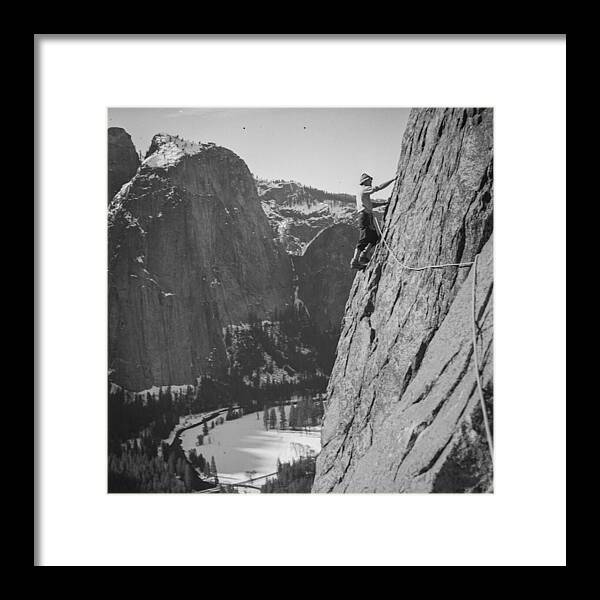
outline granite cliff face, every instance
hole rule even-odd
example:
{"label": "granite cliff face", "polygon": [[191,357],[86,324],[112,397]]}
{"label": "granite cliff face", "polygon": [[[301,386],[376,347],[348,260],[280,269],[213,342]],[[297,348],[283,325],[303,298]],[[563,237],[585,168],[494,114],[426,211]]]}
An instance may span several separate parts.
{"label": "granite cliff face", "polygon": [[329,330],[340,327],[348,294],[353,281],[355,272],[348,267],[358,236],[357,228],[345,223],[338,223],[323,229],[306,247],[302,255],[292,257],[296,275],[295,299],[301,301],[313,320],[322,331]]}
{"label": "granite cliff face", "polygon": [[274,181],[257,179],[257,187],[262,206],[272,226],[274,238],[284,245],[290,254],[301,255],[307,244],[322,230],[334,224],[351,221],[355,211],[355,197],[347,194],[336,194],[327,192],[291,181],[278,180]]}
{"label": "granite cliff face", "polygon": [[131,180],[139,167],[140,161],[136,150],[130,136],[124,129],[117,127],[112,127],[108,129],[108,201],[110,202],[114,196],[124,184]]}
{"label": "granite cliff face", "polygon": [[479,254],[477,272],[471,267],[410,271],[402,268],[381,243],[367,269],[356,275],[349,297],[329,388],[322,433],[322,443],[313,492],[486,492],[492,490],[492,468],[476,386],[471,338],[472,317],[471,284],[475,276],[477,344],[487,412],[491,422],[493,389],[492,372],[492,228],[492,111],[488,109],[413,109],[403,139],[397,181],[384,222],[384,238],[400,261],[412,266],[472,261]]}
{"label": "granite cliff face", "polygon": [[228,149],[209,144],[190,143],[170,135],[156,135],[136,175],[114,198],[109,207],[109,366],[112,381],[132,391],[163,385],[193,384],[199,375],[217,373],[227,362],[223,336],[224,326],[247,321],[250,315],[267,318],[276,309],[283,309],[291,303],[292,273],[290,257],[273,240],[269,223],[261,207],[253,178],[244,161]]}

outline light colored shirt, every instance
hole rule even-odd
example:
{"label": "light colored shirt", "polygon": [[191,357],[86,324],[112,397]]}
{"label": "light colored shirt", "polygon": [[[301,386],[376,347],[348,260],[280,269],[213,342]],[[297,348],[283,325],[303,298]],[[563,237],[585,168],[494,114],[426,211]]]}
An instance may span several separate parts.
{"label": "light colored shirt", "polygon": [[373,206],[371,198],[371,194],[372,194],[388,186],[394,179],[377,186],[361,185],[356,196],[356,211],[364,211],[368,213],[372,213]]}

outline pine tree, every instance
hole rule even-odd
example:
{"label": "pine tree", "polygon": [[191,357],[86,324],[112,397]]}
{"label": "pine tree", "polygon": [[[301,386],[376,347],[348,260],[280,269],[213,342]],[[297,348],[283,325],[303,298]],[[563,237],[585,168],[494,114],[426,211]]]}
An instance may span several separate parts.
{"label": "pine tree", "polygon": [[211,456],[210,471],[214,477],[215,479],[215,483],[218,483],[218,473],[216,463],[214,456]]}
{"label": "pine tree", "polygon": [[168,472],[171,474],[175,474],[176,472],[176,464],[177,460],[176,453],[172,450],[170,450],[168,458],[167,463]]}
{"label": "pine tree", "polygon": [[186,462],[184,473],[184,482],[187,490],[190,491],[193,489],[193,479],[194,475],[193,470],[190,464]]}
{"label": "pine tree", "polygon": [[203,473],[205,473],[206,465],[206,461],[203,455],[201,454],[199,454],[198,459],[198,466],[199,470]]}

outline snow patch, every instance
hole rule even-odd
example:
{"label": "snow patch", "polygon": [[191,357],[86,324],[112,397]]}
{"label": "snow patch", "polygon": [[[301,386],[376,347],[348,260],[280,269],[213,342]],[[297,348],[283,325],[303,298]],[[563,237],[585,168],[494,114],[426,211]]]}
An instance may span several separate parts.
{"label": "snow patch", "polygon": [[310,314],[309,311],[304,302],[300,299],[298,294],[299,286],[296,285],[294,288],[294,307],[299,314],[301,310],[305,311],[306,315],[310,318]]}
{"label": "snow patch", "polygon": [[166,134],[157,134],[153,139],[153,144],[157,145],[157,150],[142,162],[142,166],[153,168],[161,168],[165,169],[175,165],[185,156],[194,156],[209,148],[214,147],[215,143],[204,143],[185,140],[177,136]]}
{"label": "snow patch", "polygon": [[[265,431],[261,413],[253,413],[217,426],[210,431],[202,446],[196,446],[198,435],[202,434],[202,426],[188,429],[181,433],[182,448],[187,454],[192,448],[209,460],[214,456],[220,482],[231,483],[246,481],[251,477],[257,478],[272,474],[276,471],[278,459],[284,463],[305,456],[315,456],[321,450],[320,428],[313,427],[306,431],[276,430]],[[265,480],[255,483],[259,487]],[[289,407],[285,408],[288,417]]]}

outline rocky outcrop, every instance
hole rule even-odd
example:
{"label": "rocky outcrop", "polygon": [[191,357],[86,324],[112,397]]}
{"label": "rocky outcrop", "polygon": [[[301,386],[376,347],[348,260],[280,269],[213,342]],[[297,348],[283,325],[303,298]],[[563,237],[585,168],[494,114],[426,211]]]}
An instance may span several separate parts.
{"label": "rocky outcrop", "polygon": [[347,194],[336,194],[327,192],[291,181],[278,180],[274,181],[257,179],[257,187],[263,208],[272,226],[274,238],[283,244],[289,253],[298,255],[302,253],[307,244],[322,230],[332,224],[351,221],[355,211],[355,198]]}
{"label": "rocky outcrop", "polygon": [[108,129],[108,201],[110,202],[123,185],[132,179],[138,169],[140,162],[137,152],[129,134],[123,129],[119,127],[112,127]]}
{"label": "rocky outcrop", "polygon": [[410,271],[401,267],[381,243],[367,269],[356,275],[347,305],[335,364],[330,378],[314,492],[484,492],[492,490],[491,462],[476,385],[471,334],[472,321],[471,288],[474,276],[476,293],[475,312],[481,376],[488,416],[492,419],[492,203],[492,111],[488,109],[413,109],[404,135],[396,185],[384,223],[384,238],[400,262],[414,266],[472,261],[479,254],[477,274],[472,267]]}
{"label": "rocky outcrop", "polygon": [[340,327],[345,305],[355,272],[348,267],[358,235],[357,228],[345,223],[338,223],[322,230],[306,247],[302,255],[292,257],[296,275],[295,299],[301,301],[312,319],[322,331]]}
{"label": "rocky outcrop", "polygon": [[113,382],[133,391],[163,385],[194,384],[199,375],[216,373],[227,363],[223,334],[226,325],[247,321],[251,315],[265,318],[291,304],[292,276],[290,257],[273,240],[269,224],[261,207],[253,178],[244,161],[228,149],[209,144],[187,142],[174,136],[156,135],[153,140],[148,154],[130,183],[122,188],[109,206],[109,366]]}

